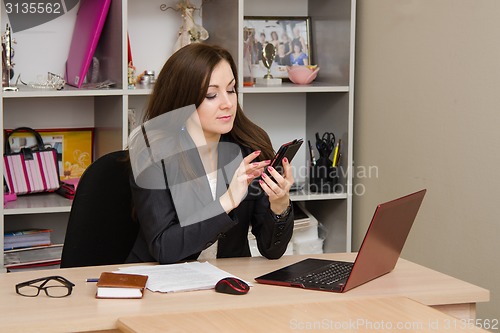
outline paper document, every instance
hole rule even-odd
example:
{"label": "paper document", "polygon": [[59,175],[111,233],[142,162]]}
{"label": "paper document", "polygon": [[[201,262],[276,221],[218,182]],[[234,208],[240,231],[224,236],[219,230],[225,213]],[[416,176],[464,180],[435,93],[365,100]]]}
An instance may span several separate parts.
{"label": "paper document", "polygon": [[119,269],[119,272],[125,273],[147,275],[148,278],[146,286],[150,291],[157,292],[173,292],[199,290],[214,288],[216,283],[221,279],[227,277],[236,277],[225,271],[218,268],[207,262],[190,262],[186,263],[163,265],[145,266],[133,266]]}

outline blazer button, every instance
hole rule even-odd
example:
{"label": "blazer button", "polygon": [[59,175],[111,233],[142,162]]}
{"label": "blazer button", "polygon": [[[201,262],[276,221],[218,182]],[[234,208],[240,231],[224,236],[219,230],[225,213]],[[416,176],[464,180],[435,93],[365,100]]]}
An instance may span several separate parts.
{"label": "blazer button", "polygon": [[274,243],[275,246],[276,244],[276,246],[281,244],[281,242],[282,241],[278,240]]}
{"label": "blazer button", "polygon": [[208,242],[205,247],[206,248],[210,247],[210,246],[214,244],[212,242]]}
{"label": "blazer button", "polygon": [[219,233],[217,237],[220,239],[221,238],[225,238],[226,236],[226,234],[224,233]]}
{"label": "blazer button", "polygon": [[282,236],[283,233],[281,232],[277,232],[279,233],[276,233],[277,238],[278,237]]}

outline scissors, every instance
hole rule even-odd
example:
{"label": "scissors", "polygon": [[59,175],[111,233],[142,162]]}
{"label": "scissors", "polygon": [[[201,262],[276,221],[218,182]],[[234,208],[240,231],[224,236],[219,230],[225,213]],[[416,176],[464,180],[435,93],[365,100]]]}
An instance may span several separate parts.
{"label": "scissors", "polygon": [[319,134],[317,131],[316,136],[316,147],[318,150],[321,156],[325,157],[329,157],[330,155],[333,151],[335,144],[336,139],[334,133],[330,132],[325,132],[320,139]]}

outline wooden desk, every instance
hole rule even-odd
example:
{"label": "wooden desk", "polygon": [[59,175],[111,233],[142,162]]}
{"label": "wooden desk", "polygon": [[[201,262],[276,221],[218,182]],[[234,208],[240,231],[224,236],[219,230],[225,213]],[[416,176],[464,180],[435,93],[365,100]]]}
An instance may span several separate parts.
{"label": "wooden desk", "polygon": [[[0,332],[69,332],[111,329],[116,328],[117,318],[134,315],[152,314],[244,308],[344,300],[353,300],[377,297],[404,296],[426,305],[432,306],[463,318],[475,316],[475,303],[489,301],[489,291],[405,260],[400,259],[394,271],[386,275],[343,294],[257,284],[244,297],[217,293],[212,290],[167,294],[154,293],[147,291],[142,300],[131,300],[95,299],[96,284],[84,282],[86,278],[97,277],[104,271],[112,271],[123,265],[89,267],[44,271],[33,271],[18,273],[0,274]],[[215,260],[211,262],[222,269],[249,281],[258,276],[307,257],[327,258],[339,260],[354,260],[356,254],[324,254],[301,256],[285,256],[278,260],[269,260],[262,258],[242,258]],[[71,296],[60,299],[47,298],[44,294],[32,299],[15,294],[15,284],[32,279],[56,274],[61,275],[76,284]]]}
{"label": "wooden desk", "polygon": [[486,332],[465,321],[447,315],[441,312],[407,298],[400,297],[384,298],[328,301],[324,302],[295,304],[242,309],[230,309],[183,313],[174,313],[126,317],[118,319],[118,326],[121,331],[127,333],[202,332],[206,333],[259,332],[334,331],[366,333],[381,332],[427,333],[446,332]]}

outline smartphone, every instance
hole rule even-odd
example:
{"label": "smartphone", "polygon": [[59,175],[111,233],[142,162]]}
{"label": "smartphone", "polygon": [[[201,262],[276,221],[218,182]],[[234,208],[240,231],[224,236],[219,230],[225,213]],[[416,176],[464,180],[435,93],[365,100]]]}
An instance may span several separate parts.
{"label": "smartphone", "polygon": [[[303,139],[294,139],[294,140],[284,144],[280,147],[273,159],[270,165],[281,174],[283,174],[283,170],[282,161],[285,156],[290,163],[299,149],[303,142]],[[266,167],[265,169],[265,173],[270,176],[271,176]]]}

